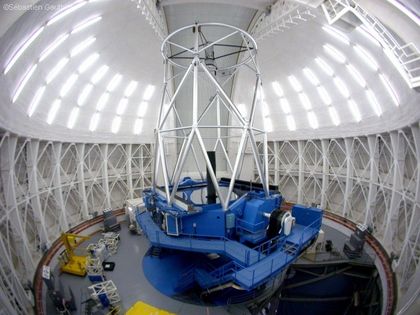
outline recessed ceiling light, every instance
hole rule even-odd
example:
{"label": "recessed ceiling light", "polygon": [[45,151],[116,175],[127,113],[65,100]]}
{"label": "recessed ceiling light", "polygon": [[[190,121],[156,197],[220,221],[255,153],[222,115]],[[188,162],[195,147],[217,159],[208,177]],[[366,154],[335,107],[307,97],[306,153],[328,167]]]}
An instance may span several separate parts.
{"label": "recessed ceiling light", "polygon": [[155,90],[155,86],[149,84],[146,88],[143,95],[143,100],[148,101],[150,100],[153,95]]}
{"label": "recessed ceiling light", "polygon": [[305,93],[301,92],[300,94],[299,92],[299,98],[305,110],[311,110],[312,108],[312,107],[311,103],[309,99]]}
{"label": "recessed ceiling light", "polygon": [[356,27],[356,30],[366,38],[372,43],[376,46],[379,47],[381,46],[379,42],[375,37],[375,36],[370,33],[364,26],[358,26],[360,27]]}
{"label": "recessed ceiling light", "polygon": [[350,93],[346,85],[340,78],[336,77],[335,76],[333,80],[338,90],[345,98],[349,98],[350,97]]}
{"label": "recessed ceiling light", "polygon": [[65,57],[66,58],[62,58],[48,74],[46,78],[46,83],[49,84],[58,74],[65,66],[69,61],[69,58]]}
{"label": "recessed ceiling light", "polygon": [[92,83],[95,84],[100,81],[107,72],[109,69],[110,68],[106,65],[102,65],[95,73],[92,77],[91,80]]}
{"label": "recessed ceiling light", "polygon": [[353,65],[349,64],[347,64],[346,67],[349,72],[353,78],[361,87],[365,88],[366,86],[366,82],[362,75],[360,73]]}
{"label": "recessed ceiling light", "polygon": [[67,124],[67,128],[72,129],[74,126],[76,121],[79,114],[79,106],[78,108],[77,106],[73,108],[69,117],[68,123]]}
{"label": "recessed ceiling light", "polygon": [[372,56],[372,55],[359,45],[357,45],[353,47],[357,53],[364,63],[369,66],[372,70],[377,71],[379,67],[376,61]]}
{"label": "recessed ceiling light", "polygon": [[123,115],[126,109],[128,103],[128,99],[124,97],[124,98],[121,99],[117,107],[117,110],[116,111],[117,115]]}
{"label": "recessed ceiling light", "polygon": [[302,91],[302,87],[300,83],[294,75],[290,75],[289,77],[288,75],[288,79],[293,89],[297,92],[298,92]]}
{"label": "recessed ceiling light", "polygon": [[47,23],[47,25],[50,25],[54,23],[80,8],[88,2],[85,0],[82,1],[77,1],[66,7],[62,9],[50,19]]}
{"label": "recessed ceiling light", "polygon": [[338,30],[330,26],[326,25],[325,25],[321,28],[335,38],[347,45],[351,44],[349,39],[345,34]]}
{"label": "recessed ceiling light", "polygon": [[290,114],[291,111],[289,103],[286,98],[281,98],[280,100],[280,104],[283,112],[286,114]]}
{"label": "recessed ceiling light", "polygon": [[113,77],[109,82],[107,86],[107,90],[111,92],[118,86],[121,81],[122,77],[122,75],[118,73],[113,76]]}
{"label": "recessed ceiling light", "polygon": [[47,124],[51,125],[53,122],[59,109],[61,105],[61,101],[60,99],[56,99],[53,103],[49,111],[47,118]]}
{"label": "recessed ceiling light", "polygon": [[104,108],[109,99],[109,94],[110,93],[106,92],[102,94],[97,103],[96,108],[97,111],[102,111]]}
{"label": "recessed ceiling light", "polygon": [[296,130],[296,126],[295,121],[292,115],[287,115],[286,118],[287,125],[289,130],[291,131],[295,131]]}
{"label": "recessed ceiling light", "polygon": [[41,86],[37,91],[27,111],[28,116],[31,117],[35,111],[38,106],[41,99],[45,91],[46,87],[47,86]]}
{"label": "recessed ceiling light", "polygon": [[266,132],[272,132],[273,130],[273,126],[271,118],[267,117],[265,117],[264,120],[264,128]]}
{"label": "recessed ceiling light", "polygon": [[136,88],[138,84],[139,83],[135,81],[131,81],[127,86],[124,92],[124,96],[129,97],[132,95]]}
{"label": "recessed ceiling light", "polygon": [[66,40],[69,36],[69,34],[67,33],[65,33],[56,38],[41,54],[39,60],[41,62],[47,58],[52,52]]}
{"label": "recessed ceiling light", "polygon": [[85,59],[83,63],[79,66],[78,71],[81,74],[87,70],[99,57],[99,54],[97,53],[93,53],[86,59]]}
{"label": "recessed ceiling light", "polygon": [[137,116],[142,117],[144,117],[146,113],[148,107],[148,103],[144,101],[142,101],[139,106],[138,108],[137,115]]}
{"label": "recessed ceiling light", "polygon": [[33,64],[25,74],[17,87],[15,91],[12,99],[12,103],[14,103],[17,99],[19,96],[36,69],[37,68],[37,64]]}
{"label": "recessed ceiling light", "polygon": [[309,111],[307,114],[307,119],[308,117],[309,125],[312,127],[310,128],[317,129],[319,126],[318,121],[316,116],[314,112],[313,111]]}
{"label": "recessed ceiling light", "polygon": [[96,39],[94,36],[91,36],[80,43],[72,49],[70,53],[71,57],[73,57],[80,53],[81,52],[93,43]]}
{"label": "recessed ceiling light", "polygon": [[393,101],[396,106],[399,106],[399,99],[397,94],[395,90],[389,80],[384,74],[380,73],[379,75],[382,82],[389,95],[390,95]]}
{"label": "recessed ceiling light", "polygon": [[60,97],[64,97],[72,87],[76,81],[78,77],[78,74],[74,73],[75,74],[72,74],[64,84],[60,91]]}
{"label": "recessed ceiling light", "polygon": [[317,64],[327,75],[332,76],[334,75],[334,71],[333,70],[324,60],[319,57],[318,56],[315,60]]}
{"label": "recessed ceiling light", "polygon": [[382,115],[382,109],[378,102],[374,93],[370,90],[366,90],[366,95],[368,99],[370,105],[373,110],[378,117]]}
{"label": "recessed ceiling light", "polygon": [[278,97],[283,97],[284,95],[283,90],[279,82],[277,81],[273,81],[272,83],[272,87],[274,91]]}
{"label": "recessed ceiling light", "polygon": [[91,132],[95,131],[99,122],[100,117],[100,113],[96,112],[92,117],[90,121],[89,128],[89,129]]}
{"label": "recessed ceiling light", "polygon": [[348,102],[348,105],[355,121],[358,122],[362,121],[361,120],[361,115],[357,104],[356,104],[354,100],[350,99]]}
{"label": "recessed ceiling light", "polygon": [[337,126],[340,124],[340,119],[336,110],[332,105],[331,107],[330,105],[329,110],[330,117],[334,125]]}
{"label": "recessed ceiling light", "polygon": [[324,87],[323,86],[319,86],[317,89],[318,93],[320,96],[325,105],[331,105],[332,102],[330,97],[328,93]]}
{"label": "recessed ceiling light", "polygon": [[141,133],[143,125],[143,119],[137,118],[134,125],[134,131],[133,129],[134,134],[138,135],[139,134]]}
{"label": "recessed ceiling light", "polygon": [[84,88],[80,94],[77,100],[77,104],[80,106],[83,106],[86,100],[91,92],[93,88],[93,85],[89,83],[84,87]]}
{"label": "recessed ceiling light", "polygon": [[344,63],[346,62],[346,58],[344,54],[343,54],[330,44],[327,44],[323,45],[324,50],[333,58],[338,62],[340,63]]}
{"label": "recessed ceiling light", "polygon": [[306,77],[312,84],[316,86],[320,84],[320,83],[317,77],[316,76],[309,68],[305,67],[303,70],[303,72]]}
{"label": "recessed ceiling light", "polygon": [[41,33],[44,29],[45,27],[43,26],[39,28],[34,32],[34,33],[30,35],[28,39],[19,47],[11,58],[6,65],[5,69],[4,70],[4,74],[7,74],[16,62],[25,51],[30,45]]}
{"label": "recessed ceiling light", "polygon": [[97,22],[101,20],[103,18],[100,16],[96,16],[87,19],[82,22],[74,27],[71,32],[71,34],[74,34],[80,31]]}
{"label": "recessed ceiling light", "polygon": [[121,118],[120,116],[116,116],[116,118],[115,116],[112,122],[111,130],[112,134],[113,132],[114,134],[118,132],[121,124]]}

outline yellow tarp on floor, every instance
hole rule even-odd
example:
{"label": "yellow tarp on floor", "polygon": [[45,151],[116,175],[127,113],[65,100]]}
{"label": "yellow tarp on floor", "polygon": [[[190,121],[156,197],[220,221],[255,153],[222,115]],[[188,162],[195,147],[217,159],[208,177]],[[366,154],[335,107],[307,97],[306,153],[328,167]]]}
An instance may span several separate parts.
{"label": "yellow tarp on floor", "polygon": [[126,313],[126,315],[176,315],[176,314],[165,311],[152,306],[146,303],[139,301],[134,304]]}

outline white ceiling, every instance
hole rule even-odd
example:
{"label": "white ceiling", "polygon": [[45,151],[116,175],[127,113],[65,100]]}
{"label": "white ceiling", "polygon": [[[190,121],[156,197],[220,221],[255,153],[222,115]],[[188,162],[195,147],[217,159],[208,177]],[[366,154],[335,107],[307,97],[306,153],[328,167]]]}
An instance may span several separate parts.
{"label": "white ceiling", "polygon": [[[145,18],[131,1],[93,0],[53,24],[46,26],[37,39],[29,46],[7,74],[0,73],[0,126],[20,134],[47,139],[58,139],[63,141],[136,142],[152,141],[160,94],[163,67],[160,52],[160,41]],[[358,32],[346,30],[352,44],[344,45],[321,28],[327,23],[319,9],[316,19],[302,23],[285,32],[275,34],[259,43],[259,56],[265,93],[273,128],[269,136],[277,138],[300,138],[357,134],[397,128],[420,118],[418,109],[419,93],[408,88],[382,51]],[[168,0],[163,2],[170,32],[197,20],[222,22],[247,28],[258,9],[265,7],[270,1],[245,2],[233,1],[231,6],[221,4],[217,1],[194,1]],[[3,35],[0,39],[0,65],[2,70],[18,48],[33,32],[48,21],[56,12],[49,10],[27,10],[23,12],[2,10],[0,18]],[[364,77],[370,90],[374,92],[383,110],[383,114],[379,118],[368,104],[365,90],[354,81],[344,65],[338,63],[328,56],[323,47],[327,42],[346,56],[348,62],[355,66]],[[45,93],[33,115],[29,118],[27,111],[38,89],[45,84],[45,80],[52,68],[78,44],[90,36],[96,37],[95,41],[81,53],[72,58],[52,82],[46,85]],[[353,100],[359,105],[363,121],[356,123],[345,98],[339,93],[331,77],[324,74],[313,60],[320,56],[334,69],[334,75],[346,83]],[[61,107],[52,123],[48,125],[46,121],[54,100],[58,98],[63,85],[70,76],[78,71],[79,65],[93,53],[100,55],[94,64],[80,75],[66,96],[62,97]],[[85,105],[80,107],[78,119],[72,129],[67,128],[70,113],[77,105],[77,99],[96,71],[104,64],[109,66],[108,72],[94,87]],[[336,128],[331,119],[327,107],[322,102],[316,88],[304,76],[302,70],[305,66],[311,69],[331,96],[332,104],[340,117],[340,125]],[[69,32],[79,23],[97,14],[103,17],[100,21],[69,37],[41,63],[37,61],[43,50],[59,36]],[[316,129],[311,128],[307,118],[307,112],[302,106],[297,95],[286,78],[293,74],[302,85],[304,91],[311,100],[320,127]],[[93,132],[89,131],[89,124],[96,109],[98,100],[105,91],[110,80],[117,72],[122,75],[121,83],[110,95],[109,101],[100,113],[101,117],[97,129]],[[295,131],[289,130],[284,113],[271,86],[272,81],[279,81],[289,102],[296,127]],[[124,95],[124,90],[132,80],[138,82],[137,88],[129,98],[127,108],[121,116],[121,126],[117,133],[111,133],[112,122],[116,116],[117,105]],[[134,135],[133,130],[138,108],[148,84],[156,87],[148,106],[140,135]],[[379,65],[379,71],[375,72],[369,69],[355,51],[354,44],[360,44],[373,55]],[[235,100],[239,103],[246,102],[246,94],[250,83],[245,74],[240,74],[235,87]],[[398,93],[400,107],[395,106],[379,78],[379,73],[386,75]],[[37,62],[37,67],[14,104],[12,100],[15,91],[25,74]],[[36,4],[44,8],[73,1],[40,1]],[[258,125],[264,121],[260,115],[257,120]]]}

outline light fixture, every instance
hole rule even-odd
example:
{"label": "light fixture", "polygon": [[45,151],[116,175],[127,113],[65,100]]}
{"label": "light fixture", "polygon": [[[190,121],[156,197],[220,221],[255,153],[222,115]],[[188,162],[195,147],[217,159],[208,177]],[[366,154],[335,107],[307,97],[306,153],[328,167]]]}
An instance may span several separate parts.
{"label": "light fixture", "polygon": [[348,106],[352,114],[354,119],[356,122],[360,122],[361,120],[361,115],[358,106],[354,100],[350,99],[348,101]]}
{"label": "light fixture", "polygon": [[333,76],[334,75],[334,71],[333,70],[324,60],[319,57],[318,56],[315,60],[317,64],[321,69],[322,70],[329,76]]}
{"label": "light fixture", "polygon": [[391,84],[389,80],[384,74],[380,73],[379,75],[382,82],[382,83],[396,106],[399,106],[399,99],[397,94],[395,90]]}
{"label": "light fixture", "polygon": [[64,84],[61,89],[60,92],[60,97],[64,97],[72,87],[76,81],[78,77],[78,74],[74,73],[75,74],[72,74]]}
{"label": "light fixture", "polygon": [[373,110],[378,117],[382,115],[382,109],[377,100],[375,95],[370,89],[366,90],[366,95],[370,105]]}
{"label": "light fixture", "polygon": [[356,27],[356,30],[366,38],[372,43],[376,46],[379,47],[381,46],[378,40],[363,26],[360,26]]}
{"label": "light fixture", "polygon": [[289,103],[286,98],[282,98],[280,100],[280,104],[283,112],[285,113],[283,114],[290,114],[291,111]]}
{"label": "light fixture", "polygon": [[279,82],[277,81],[273,81],[272,83],[272,87],[274,91],[278,97],[283,97],[284,95],[283,90]]}
{"label": "light fixture", "polygon": [[93,85],[89,83],[83,88],[83,89],[79,96],[77,100],[77,104],[80,106],[83,106],[86,100],[91,92],[93,88]]}
{"label": "light fixture", "polygon": [[65,66],[69,61],[69,58],[65,57],[60,60],[48,74],[46,78],[46,83],[49,84],[59,73]]}
{"label": "light fixture", "polygon": [[69,36],[69,34],[67,33],[65,33],[56,38],[41,54],[39,60],[41,62],[47,58],[54,50],[66,40]]}
{"label": "light fixture", "polygon": [[316,86],[320,84],[320,83],[317,77],[316,76],[309,68],[305,67],[303,70],[303,72],[305,76],[312,84]]}
{"label": "light fixture", "polygon": [[139,106],[137,112],[137,116],[140,117],[144,117],[146,113],[148,107],[148,103],[144,101],[142,101]]}
{"label": "light fixture", "polygon": [[298,94],[299,96],[300,101],[302,104],[305,110],[307,110],[307,111],[312,109],[312,107],[311,103],[309,99],[305,93],[302,92]]}
{"label": "light fixture", "polygon": [[116,118],[115,116],[112,122],[111,130],[112,134],[113,132],[114,134],[118,132],[121,124],[121,118],[120,116],[116,116]]}
{"label": "light fixture", "polygon": [[106,92],[102,94],[97,103],[96,108],[97,111],[102,111],[104,108],[109,99],[109,94],[110,93]]}
{"label": "light fixture", "polygon": [[138,82],[134,81],[130,81],[130,82],[127,86],[124,92],[124,96],[128,97],[132,95],[136,88],[138,84]]}
{"label": "light fixture", "polygon": [[296,130],[296,126],[295,121],[292,115],[287,115],[286,117],[286,121],[288,128],[290,131],[294,131]]}
{"label": "light fixture", "polygon": [[245,104],[241,103],[242,104],[238,104],[238,109],[242,116],[245,117],[247,116],[247,108]]}
{"label": "light fixture", "polygon": [[89,129],[91,132],[95,131],[99,122],[100,117],[100,113],[96,112],[95,112],[90,121],[89,128]]}
{"label": "light fixture", "polygon": [[316,116],[314,112],[313,111],[309,111],[307,114],[307,119],[308,117],[309,125],[312,127],[310,128],[317,129],[319,126],[318,121]]}
{"label": "light fixture", "polygon": [[302,91],[302,87],[300,83],[294,75],[290,75],[289,74],[288,79],[293,89],[297,92],[298,92]]}
{"label": "light fixture", "polygon": [[83,1],[77,1],[66,7],[62,9],[50,19],[47,23],[48,26],[54,23],[63,18],[69,14],[80,8],[88,2],[85,0],[81,0]]}
{"label": "light fixture", "polygon": [[33,64],[25,74],[17,87],[15,91],[12,99],[12,103],[16,103],[15,102],[23,90],[23,88],[24,88],[36,69],[37,68],[37,64]]}
{"label": "light fixture", "polygon": [[351,44],[350,43],[350,41],[348,37],[340,31],[330,26],[326,25],[325,25],[321,28],[329,34],[343,43],[347,45]]}
{"label": "light fixture", "polygon": [[328,93],[324,87],[322,86],[318,86],[317,89],[318,93],[320,96],[325,105],[331,105],[332,102],[330,97]]}
{"label": "light fixture", "polygon": [[332,121],[335,126],[338,126],[340,123],[340,119],[336,110],[333,106],[330,106],[329,109],[329,114]]}
{"label": "light fixture", "polygon": [[343,54],[330,44],[326,44],[322,46],[327,53],[329,55],[338,62],[340,63],[344,63],[346,62],[346,58],[344,54]]}
{"label": "light fixture", "polygon": [[67,123],[67,128],[71,129],[73,128],[79,114],[79,107],[75,106],[72,110]]}
{"label": "light fixture", "polygon": [[45,91],[46,87],[45,85],[41,87],[40,87],[35,94],[29,107],[27,111],[28,116],[31,117],[35,111],[39,104]]}
{"label": "light fixture", "polygon": [[100,81],[107,72],[109,69],[110,68],[106,65],[102,65],[95,73],[92,77],[91,80],[92,83],[95,84]]}
{"label": "light fixture", "polygon": [[148,101],[150,100],[153,95],[155,90],[155,86],[149,84],[146,88],[143,94],[143,100]]}
{"label": "light fixture", "polygon": [[143,125],[143,119],[137,118],[135,121],[133,133],[137,135],[141,133]]}
{"label": "light fixture", "polygon": [[59,109],[61,105],[61,101],[60,99],[56,99],[53,103],[49,111],[47,118],[47,124],[51,125],[53,122]]}
{"label": "light fixture", "polygon": [[366,82],[362,75],[360,73],[353,65],[349,64],[347,64],[346,67],[349,72],[353,78],[361,87],[365,88],[366,86]]}
{"label": "light fixture", "polygon": [[70,53],[70,56],[73,57],[80,53],[81,52],[93,43],[96,39],[94,36],[91,36],[80,43],[73,48]]}
{"label": "light fixture", "polygon": [[116,113],[120,116],[123,115],[126,109],[128,103],[128,99],[125,97],[121,99],[117,107]]}
{"label": "light fixture", "polygon": [[265,117],[264,120],[264,128],[266,132],[272,132],[273,130],[273,126],[271,118],[267,117]]}
{"label": "light fixture", "polygon": [[39,27],[34,33],[32,33],[26,41],[19,47],[11,58],[6,65],[4,70],[4,74],[7,74],[16,62],[25,51],[31,44],[41,33],[44,29],[44,26]]}
{"label": "light fixture", "polygon": [[99,54],[97,53],[93,53],[86,59],[84,61],[79,67],[78,70],[78,72],[82,74],[84,72],[99,58]]}
{"label": "light fixture", "polygon": [[366,65],[368,65],[372,70],[377,71],[378,69],[378,65],[376,61],[372,56],[372,55],[359,45],[355,45],[354,48],[356,52]]}
{"label": "light fixture", "polygon": [[115,74],[109,82],[106,89],[111,92],[118,86],[122,78],[122,75],[118,73],[116,74]]}
{"label": "light fixture", "polygon": [[268,105],[266,102],[262,102],[261,105],[262,113],[263,117],[265,117],[269,116],[270,113]]}
{"label": "light fixture", "polygon": [[346,85],[340,78],[336,77],[334,77],[333,81],[338,90],[345,98],[349,98],[350,97],[350,93]]}
{"label": "light fixture", "polygon": [[97,16],[89,18],[78,24],[72,29],[71,34],[74,34],[97,22],[101,20],[103,18],[100,16]]}

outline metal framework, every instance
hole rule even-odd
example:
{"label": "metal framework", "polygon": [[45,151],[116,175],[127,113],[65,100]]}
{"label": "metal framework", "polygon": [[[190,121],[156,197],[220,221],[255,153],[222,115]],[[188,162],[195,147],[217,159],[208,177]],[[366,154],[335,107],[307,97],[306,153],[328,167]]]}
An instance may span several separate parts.
{"label": "metal framework", "polygon": [[[373,228],[373,234],[382,244],[393,260],[393,266],[399,280],[400,296],[400,309],[414,296],[419,293],[417,289],[420,282],[420,193],[420,132],[419,123],[406,128],[385,133],[348,138],[334,138],[318,140],[308,140],[268,142],[270,183],[279,185],[279,189],[286,200],[307,205],[316,204],[322,208],[338,214],[358,223],[366,224]],[[254,176],[258,181],[258,172]]]}
{"label": "metal framework", "polygon": [[404,43],[398,39],[375,17],[362,8],[356,1],[350,0],[325,0],[321,6],[329,24],[333,24],[335,22],[348,12],[351,12],[361,21],[380,43],[384,48],[384,52],[391,61],[410,88],[414,88],[420,86],[420,52],[414,43]]}
{"label": "metal framework", "polygon": [[51,142],[21,137],[3,131],[0,135],[0,164],[1,168],[0,203],[0,287],[0,309],[5,309],[7,314],[28,314],[32,313],[31,306],[30,287],[36,266],[44,251],[63,232],[107,208],[121,208],[125,200],[140,197],[143,189],[151,186],[151,173],[152,167],[151,144],[96,144]]}
{"label": "metal framework", "polygon": [[[162,174],[166,199],[170,205],[174,202],[178,187],[187,157],[190,152],[200,174],[203,174],[199,159],[201,153],[222,207],[227,210],[233,191],[235,180],[239,175],[243,157],[243,153],[248,141],[251,145],[255,164],[262,182],[266,195],[268,195],[268,164],[264,156],[259,157],[256,142],[256,136],[262,136],[264,148],[267,144],[265,132],[253,127],[255,109],[260,105],[261,99],[258,94],[261,84],[260,73],[256,58],[257,46],[254,40],[248,33],[235,27],[217,23],[198,23],[180,29],[169,35],[162,44],[161,52],[165,62],[164,79],[162,97],[155,134],[155,157],[153,186],[156,191],[158,176]],[[225,90],[223,86],[228,81],[233,79],[240,68],[245,68],[253,73],[256,80],[248,117],[241,112]],[[222,196],[215,171],[207,155],[208,150],[216,151],[220,149],[230,168],[231,180],[227,195]],[[165,141],[174,137],[183,140],[174,168],[170,169],[166,160],[165,154],[167,150]],[[231,163],[222,138],[222,131],[236,130],[238,134],[231,137],[240,137],[239,147]],[[199,104],[199,94],[202,87],[202,82],[208,82],[211,97],[208,104]],[[192,91],[191,98],[183,103],[177,98],[180,91],[187,88],[186,80],[192,80]],[[181,122],[177,110],[177,104],[191,110],[191,122]],[[222,125],[221,120],[221,107],[225,108],[237,125]],[[165,124],[171,111],[177,119],[178,126],[174,128],[167,128]],[[173,95],[167,91],[167,87],[177,77],[181,78]],[[181,38],[191,38],[191,44],[175,42],[181,33]],[[223,83],[219,74],[226,71],[232,72]],[[172,64],[179,72],[174,76],[169,75],[169,68]],[[225,60],[237,54],[233,60]],[[194,145],[194,140],[198,146],[198,150]],[[230,133],[224,133],[229,135],[223,138],[229,138]],[[231,45],[237,41],[238,45]]]}

